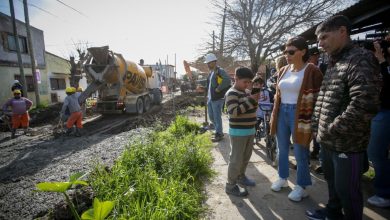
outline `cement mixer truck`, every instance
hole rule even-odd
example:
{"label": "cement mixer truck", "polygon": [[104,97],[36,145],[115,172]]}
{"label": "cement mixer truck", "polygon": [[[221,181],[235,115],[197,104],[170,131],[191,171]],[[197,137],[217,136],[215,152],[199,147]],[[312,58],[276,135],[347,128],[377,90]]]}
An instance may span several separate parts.
{"label": "cement mixer truck", "polygon": [[87,98],[97,91],[98,97],[96,104],[96,111],[103,114],[120,113],[132,113],[141,114],[149,110],[152,104],[160,104],[162,100],[161,82],[157,72],[156,72],[149,66],[143,66],[131,61],[125,60],[122,55],[109,50],[108,46],[96,47],[88,48],[88,53],[85,61],[83,65],[84,72],[89,76],[92,81],[86,89],[79,97],[79,102],[84,103]]}

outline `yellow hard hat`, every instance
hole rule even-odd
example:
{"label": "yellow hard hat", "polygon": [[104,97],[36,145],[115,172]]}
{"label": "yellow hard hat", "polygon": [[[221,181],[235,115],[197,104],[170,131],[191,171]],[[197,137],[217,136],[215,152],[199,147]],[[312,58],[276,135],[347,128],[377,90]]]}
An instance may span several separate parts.
{"label": "yellow hard hat", "polygon": [[71,87],[73,93],[75,93],[77,91],[75,87]]}
{"label": "yellow hard hat", "polygon": [[73,89],[71,89],[75,87],[67,87],[65,91],[67,93],[72,93],[73,91]]}
{"label": "yellow hard hat", "polygon": [[17,89],[12,92],[15,94],[21,94],[21,90]]}
{"label": "yellow hard hat", "polygon": [[82,87],[78,87],[77,90],[77,92],[82,92],[83,90],[83,88]]}

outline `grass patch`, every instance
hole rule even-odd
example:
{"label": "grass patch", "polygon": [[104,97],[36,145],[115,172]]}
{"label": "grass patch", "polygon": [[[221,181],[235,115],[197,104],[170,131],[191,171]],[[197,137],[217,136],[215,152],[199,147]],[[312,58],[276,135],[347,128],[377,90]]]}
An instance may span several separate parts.
{"label": "grass patch", "polygon": [[38,105],[30,109],[29,112],[36,112],[40,110],[45,109],[49,107],[49,104],[47,102],[43,102]]}
{"label": "grass patch", "polygon": [[105,169],[101,166],[97,166],[90,176],[89,182],[94,190],[95,196],[101,200],[110,200],[116,202],[113,212],[110,218],[115,219],[199,219],[204,210],[202,204],[204,197],[203,191],[204,180],[214,175],[211,169],[212,157],[210,151],[212,145],[208,134],[198,134],[200,126],[179,115],[174,122],[164,131],[158,131],[151,134],[146,138],[140,139],[126,149],[111,170]]}

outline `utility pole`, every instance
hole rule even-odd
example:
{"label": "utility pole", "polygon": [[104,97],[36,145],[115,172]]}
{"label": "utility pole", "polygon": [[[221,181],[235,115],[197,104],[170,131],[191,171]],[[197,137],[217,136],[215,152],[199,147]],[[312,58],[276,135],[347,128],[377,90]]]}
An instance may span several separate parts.
{"label": "utility pole", "polygon": [[28,9],[27,0],[23,0],[24,9],[25,21],[27,35],[28,43],[28,50],[30,55],[31,63],[31,67],[33,79],[36,102],[36,106],[39,106],[40,104],[40,100],[37,75],[36,70],[35,57],[34,53],[33,46],[30,29],[30,25],[29,18]]}
{"label": "utility pole", "polygon": [[223,17],[221,31],[220,41],[220,45],[219,52],[221,57],[223,57],[224,43],[225,28],[226,20],[226,15],[227,5],[226,0],[225,1],[225,5]]}
{"label": "utility pole", "polygon": [[19,38],[17,30],[16,23],[14,8],[13,0],[9,0],[11,16],[12,20],[13,28],[13,32],[15,44],[16,45],[17,55],[20,73],[20,77],[23,89],[22,88],[24,97],[28,97],[27,92],[27,88],[26,81],[24,73],[23,64],[21,56],[19,42]]}

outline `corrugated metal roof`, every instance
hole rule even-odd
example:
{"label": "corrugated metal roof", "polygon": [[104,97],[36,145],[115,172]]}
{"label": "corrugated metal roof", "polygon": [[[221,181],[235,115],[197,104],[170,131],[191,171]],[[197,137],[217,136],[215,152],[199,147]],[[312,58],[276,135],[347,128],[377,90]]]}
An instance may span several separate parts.
{"label": "corrugated metal roof", "polygon": [[[352,34],[356,34],[370,30],[378,30],[388,28],[390,27],[390,21],[389,17],[390,9],[390,0],[361,0],[355,4],[333,15],[345,15],[351,20],[352,24]],[[317,41],[316,40],[315,30],[319,24],[317,24],[304,32],[300,35],[304,37],[311,42]]]}

